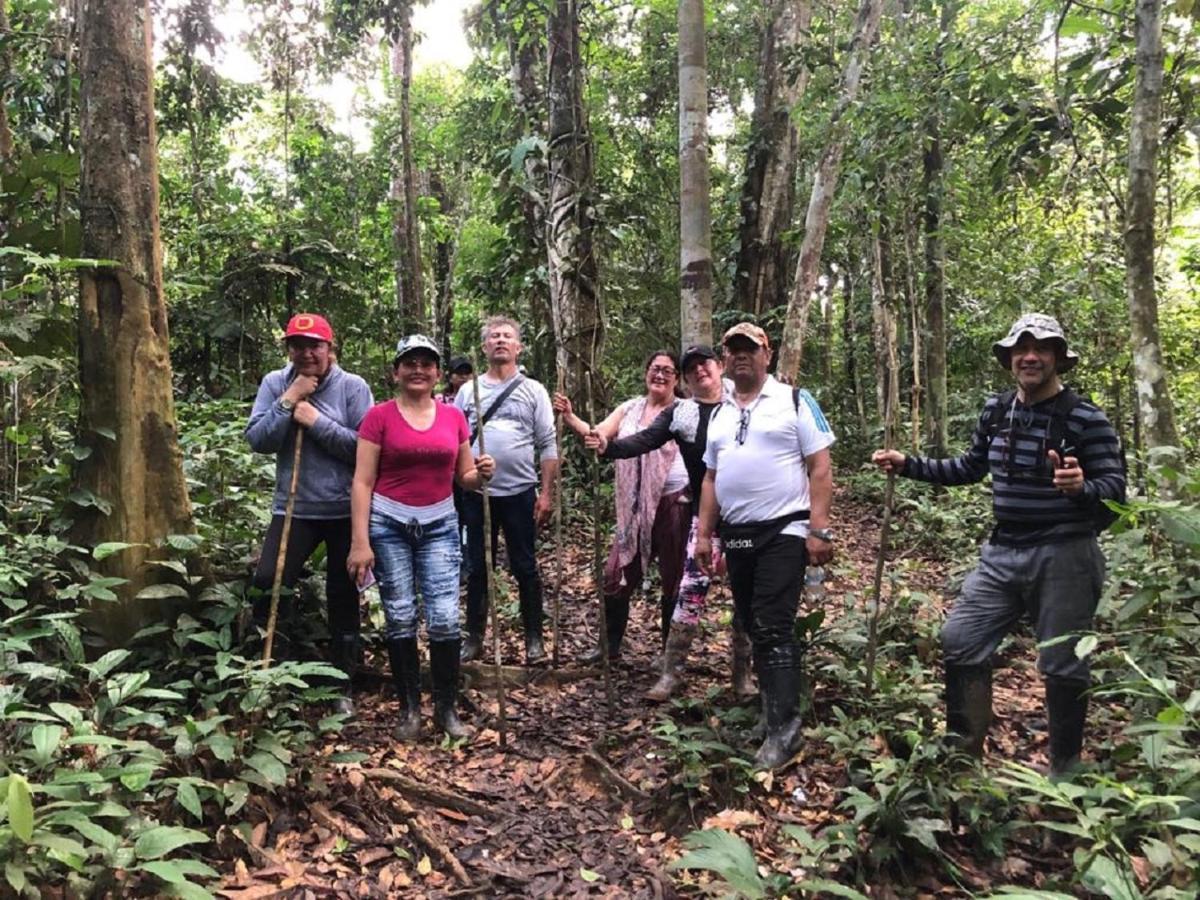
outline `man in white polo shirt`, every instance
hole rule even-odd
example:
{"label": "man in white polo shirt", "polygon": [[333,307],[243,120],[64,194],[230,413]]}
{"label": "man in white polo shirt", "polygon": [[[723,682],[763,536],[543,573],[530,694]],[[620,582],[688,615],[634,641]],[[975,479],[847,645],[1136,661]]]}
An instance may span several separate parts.
{"label": "man in white polo shirt", "polygon": [[772,769],[787,762],[793,755],[799,732],[798,710],[803,650],[795,641],[794,625],[806,564],[824,565],[832,556],[829,514],[832,495],[832,472],[829,449],[835,438],[815,399],[806,391],[791,388],[766,373],[772,354],[766,332],[745,321],[729,329],[723,337],[727,376],[734,382],[734,391],[715,409],[710,420],[705,461],[707,469],[701,492],[696,559],[707,572],[712,566],[711,538],[719,523],[735,605],[751,636],[765,719],[765,738],[755,757],[758,764]]}

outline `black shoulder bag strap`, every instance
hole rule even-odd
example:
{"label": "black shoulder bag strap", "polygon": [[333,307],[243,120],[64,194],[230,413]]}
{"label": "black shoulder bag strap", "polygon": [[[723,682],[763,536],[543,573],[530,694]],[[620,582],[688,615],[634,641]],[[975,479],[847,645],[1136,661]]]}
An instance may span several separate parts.
{"label": "black shoulder bag strap", "polygon": [[483,414],[481,419],[471,431],[469,445],[474,445],[479,431],[493,416],[511,394],[526,378],[522,375],[517,375],[497,397]]}

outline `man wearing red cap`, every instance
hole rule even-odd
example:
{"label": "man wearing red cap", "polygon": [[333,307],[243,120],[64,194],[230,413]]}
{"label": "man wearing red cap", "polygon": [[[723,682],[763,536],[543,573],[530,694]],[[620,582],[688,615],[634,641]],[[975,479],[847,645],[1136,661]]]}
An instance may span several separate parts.
{"label": "man wearing red cap", "polygon": [[[285,558],[282,585],[290,590],[298,582],[304,563],[322,542],[326,548],[326,587],[332,663],[352,677],[359,655],[359,595],[347,572],[346,561],[351,542],[350,499],[359,424],[375,401],[364,379],[344,371],[335,362],[333,330],[325,318],[305,312],[292,317],[284,334],[289,364],[263,377],[245,433],[253,451],[276,454],[276,482],[271,521],[252,583],[260,591],[254,602],[254,620],[261,628],[266,626],[285,509],[291,484],[296,438],[302,428],[305,432],[292,521]],[[348,696],[339,701],[339,711],[352,712]],[[287,621],[281,605],[280,623]]]}

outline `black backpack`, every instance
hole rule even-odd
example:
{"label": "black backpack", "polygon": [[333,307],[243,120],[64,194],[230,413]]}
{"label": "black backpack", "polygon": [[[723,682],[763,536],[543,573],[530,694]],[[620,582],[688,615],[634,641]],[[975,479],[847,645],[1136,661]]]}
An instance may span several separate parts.
{"label": "black backpack", "polygon": [[[1071,424],[1070,414],[1086,400],[1068,387],[1064,387],[1056,397],[1051,407],[1046,443],[1046,450],[1053,449],[1061,456],[1076,454],[1083,435]],[[997,402],[992,408],[986,427],[989,446],[1002,427],[1016,396],[1016,389],[1011,389],[997,396]],[[1103,501],[1097,505],[1094,519],[1097,533],[1106,529],[1119,517]],[[1122,472],[1128,472],[1123,444],[1119,444]]]}

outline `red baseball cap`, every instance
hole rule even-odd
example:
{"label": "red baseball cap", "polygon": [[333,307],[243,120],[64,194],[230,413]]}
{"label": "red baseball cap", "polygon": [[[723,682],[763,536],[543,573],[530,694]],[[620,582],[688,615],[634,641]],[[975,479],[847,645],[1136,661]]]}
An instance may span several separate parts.
{"label": "red baseball cap", "polygon": [[285,334],[285,340],[292,337],[305,337],[325,341],[332,344],[334,339],[333,331],[327,320],[319,315],[307,313],[299,313],[292,317],[288,323]]}

